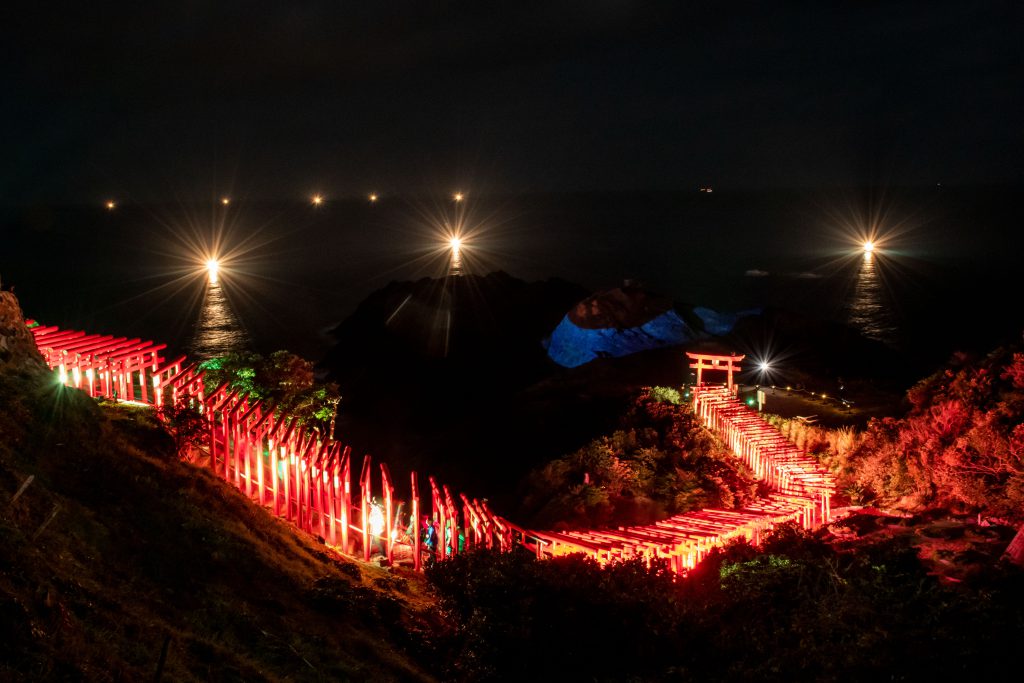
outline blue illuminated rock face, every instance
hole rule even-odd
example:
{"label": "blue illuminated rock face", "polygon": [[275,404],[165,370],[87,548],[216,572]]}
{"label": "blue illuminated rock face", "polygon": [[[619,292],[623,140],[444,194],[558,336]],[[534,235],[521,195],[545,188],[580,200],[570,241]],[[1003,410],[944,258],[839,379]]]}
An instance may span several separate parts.
{"label": "blue illuminated rock face", "polygon": [[577,367],[598,358],[619,357],[660,348],[686,345],[696,340],[727,335],[732,331],[739,318],[756,313],[752,310],[735,313],[722,313],[703,307],[693,308],[692,327],[680,316],[672,300],[628,283],[624,286],[600,291],[578,302],[563,318],[544,344],[550,358],[563,367]]}
{"label": "blue illuminated rock face", "polygon": [[602,328],[583,328],[574,323],[567,314],[553,332],[546,344],[549,357],[563,367],[576,367],[600,357],[619,357],[643,351],[686,343],[694,338],[694,333],[674,310],[669,310],[639,326],[623,328],[608,327]]}

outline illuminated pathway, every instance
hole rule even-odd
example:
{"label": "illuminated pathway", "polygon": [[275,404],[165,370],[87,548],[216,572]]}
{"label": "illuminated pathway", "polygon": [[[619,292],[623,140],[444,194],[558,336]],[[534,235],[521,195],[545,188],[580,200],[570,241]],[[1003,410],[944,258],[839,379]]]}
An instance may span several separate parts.
{"label": "illuminated pathway", "polygon": [[[417,473],[410,473],[410,519],[415,521],[414,534],[399,542],[400,527],[394,499],[394,483],[385,464],[379,464],[383,524],[374,529],[372,509],[374,471],[370,455],[364,456],[359,477],[358,507],[353,506],[350,448],[303,426],[292,416],[275,414],[274,407],[229,389],[226,383],[205,397],[202,370],[182,356],[168,362],[160,353],[167,346],[146,341],[39,326],[29,320],[38,349],[63,383],[91,395],[154,406],[158,412],[183,400],[202,412],[209,426],[210,441],[207,465],[213,474],[231,483],[248,497],[347,555],[358,549],[366,562],[376,544],[391,562],[403,554],[417,570],[421,565],[420,530],[421,508]],[[459,494],[457,500],[448,487],[429,477],[432,519],[438,521],[437,529],[465,528],[465,549],[479,545],[509,550],[515,542],[530,543],[530,534],[494,514],[485,503]],[[440,543],[437,555],[443,560],[453,550]]]}
{"label": "illuminated pathway", "polygon": [[[222,386],[208,396],[203,395],[203,371],[183,357],[168,361],[160,355],[165,345],[134,339],[36,326],[32,328],[39,351],[64,384],[84,390],[91,396],[139,402],[161,410],[182,400],[196,407],[208,421],[210,444],[206,465],[213,474],[233,484],[250,499],[345,554],[359,554],[367,562],[376,544],[391,562],[407,562],[419,570],[424,550],[420,546],[422,512],[417,473],[411,472],[409,518],[416,523],[411,538],[404,536],[394,498],[394,482],[386,465],[381,462],[378,477],[383,519],[375,523],[372,507],[374,471],[370,455],[363,456],[358,481],[358,497],[353,497],[351,448],[300,425],[294,416],[275,414],[274,407]],[[509,550],[517,543],[544,557],[583,553],[604,564],[616,558],[666,558],[676,573],[692,568],[712,548],[739,537],[758,542],[760,533],[778,523],[794,521],[808,528],[828,521],[835,485],[830,473],[764,422],[758,414],[737,401],[726,387],[700,385],[695,392],[694,411],[773,491],[769,496],[739,510],[708,509],[678,515],[651,525],[598,530],[543,532],[525,530],[494,514],[484,502],[453,493],[429,476],[431,514],[439,530],[464,529],[466,549],[480,546]],[[459,550],[458,543],[438,543],[439,559]]]}
{"label": "illuminated pathway", "polygon": [[681,572],[694,567],[708,551],[733,539],[742,537],[754,543],[760,542],[760,533],[779,523],[793,521],[808,529],[827,522],[830,515],[830,498],[836,488],[832,476],[815,460],[801,451],[753,411],[737,400],[726,387],[705,385],[695,390],[694,410],[706,427],[716,433],[773,492],[769,496],[739,510],[707,509],[681,514],[651,525],[600,530],[554,532],[529,532],[544,543],[545,554],[556,555],[584,552],[604,564],[610,560],[634,557],[667,558],[674,571]]}

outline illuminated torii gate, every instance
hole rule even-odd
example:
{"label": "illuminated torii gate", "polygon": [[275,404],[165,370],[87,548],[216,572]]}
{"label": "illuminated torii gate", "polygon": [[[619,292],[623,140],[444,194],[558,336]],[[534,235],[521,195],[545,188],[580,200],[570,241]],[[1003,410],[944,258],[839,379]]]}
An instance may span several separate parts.
{"label": "illuminated torii gate", "polygon": [[[379,536],[388,562],[394,562],[396,546],[407,546],[415,569],[423,565],[420,531],[421,500],[416,472],[410,473],[412,537],[406,542],[399,542],[394,483],[386,464],[380,463],[381,488],[384,505],[384,529],[373,532],[370,523],[373,496],[371,457],[365,456],[359,483],[360,504],[353,506],[351,448],[304,425],[295,417],[224,383],[206,396],[203,387],[204,371],[182,355],[169,361],[159,354],[167,345],[140,340],[42,326],[27,320],[40,354],[64,384],[86,389],[89,395],[151,404],[159,414],[167,405],[194,402],[209,424],[209,472],[243,492],[249,499],[346,554],[352,553],[350,538],[360,538],[363,560],[370,560],[371,541]],[[439,523],[438,543],[433,552],[441,560],[459,552],[459,534],[469,543],[511,550],[514,531],[526,544],[528,533],[494,514],[483,501],[452,495],[450,488],[430,477],[433,523]]]}
{"label": "illuminated torii gate", "polygon": [[[371,530],[372,460],[365,456],[359,483],[360,505],[353,506],[351,480],[351,449],[284,413],[278,415],[274,407],[223,384],[204,397],[202,371],[183,357],[168,362],[158,354],[166,345],[36,326],[33,330],[37,345],[51,368],[59,371],[63,383],[88,381],[89,394],[134,400],[161,408],[166,402],[195,401],[210,423],[210,472],[239,489],[245,496],[345,554],[354,552],[349,546],[350,532],[360,538],[363,560],[371,559],[371,539],[380,537],[388,563],[394,562],[396,546],[408,547],[414,568],[421,567],[420,497],[416,472],[410,473],[412,538],[399,542],[393,505],[394,485],[386,464],[380,464],[385,523],[382,530]],[[771,493],[737,510],[706,509],[688,512],[644,526],[594,530],[528,531],[494,514],[484,501],[453,495],[449,487],[429,476],[432,514],[429,523],[439,526],[434,556],[443,560],[473,545],[509,551],[518,543],[542,557],[584,552],[601,563],[630,558],[667,559],[675,572],[691,570],[711,548],[742,536],[756,543],[761,532],[781,522],[794,521],[808,528],[828,521],[835,482],[829,472],[729,394],[741,357],[688,353],[702,385],[704,369],[728,372],[728,387],[703,387],[695,393],[694,412],[707,427],[716,431],[736,454],[770,487]],[[465,546],[460,548],[459,535],[464,532]]]}
{"label": "illuminated torii gate", "polygon": [[702,386],[702,375],[704,370],[727,371],[727,387],[730,392],[733,387],[733,373],[741,370],[739,363],[746,355],[723,355],[705,354],[686,352],[687,356],[694,361],[689,367],[697,370],[696,387]]}

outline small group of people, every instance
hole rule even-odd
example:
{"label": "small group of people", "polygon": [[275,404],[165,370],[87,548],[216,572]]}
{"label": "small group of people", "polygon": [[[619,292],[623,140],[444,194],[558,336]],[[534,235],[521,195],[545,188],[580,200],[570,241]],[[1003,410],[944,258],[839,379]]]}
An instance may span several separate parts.
{"label": "small group of people", "polygon": [[[403,514],[404,503],[399,502],[396,511],[393,538],[398,544],[407,544],[412,547],[415,536],[418,532],[422,549],[426,551],[429,561],[437,557],[441,549],[439,543],[442,531],[440,522],[429,515],[422,515],[417,528],[417,521],[408,514]],[[378,499],[374,498],[369,507],[370,540],[373,554],[384,554],[385,515],[383,507]],[[445,555],[450,555],[454,552],[463,552],[465,548],[465,534],[461,527],[455,527],[455,545],[453,546],[452,520],[447,520],[444,531]]]}
{"label": "small group of people", "polygon": [[[438,541],[440,524],[438,520],[431,520],[430,515],[423,515],[421,527],[421,543],[430,553],[436,555],[439,549]],[[463,551],[465,546],[465,536],[462,528],[456,528],[457,545],[453,547],[452,525],[450,519],[444,527],[445,555]]]}

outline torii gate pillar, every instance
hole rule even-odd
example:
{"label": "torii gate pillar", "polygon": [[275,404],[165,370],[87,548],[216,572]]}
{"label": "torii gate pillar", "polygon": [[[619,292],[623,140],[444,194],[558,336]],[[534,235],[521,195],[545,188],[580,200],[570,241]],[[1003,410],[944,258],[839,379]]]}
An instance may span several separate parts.
{"label": "torii gate pillar", "polygon": [[727,371],[727,388],[731,392],[734,384],[732,376],[740,371],[739,361],[743,359],[746,355],[724,355],[702,354],[686,352],[687,356],[693,361],[688,367],[697,370],[696,386],[700,387],[703,383],[703,370]]}

